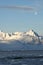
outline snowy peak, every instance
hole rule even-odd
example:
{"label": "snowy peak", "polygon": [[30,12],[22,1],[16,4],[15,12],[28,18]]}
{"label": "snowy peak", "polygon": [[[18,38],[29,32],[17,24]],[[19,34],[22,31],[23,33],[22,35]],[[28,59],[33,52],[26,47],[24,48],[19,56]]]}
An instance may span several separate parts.
{"label": "snowy peak", "polygon": [[30,31],[26,33],[29,34],[31,36],[37,37],[35,36],[39,37],[39,36],[34,30],[30,30]]}
{"label": "snowy peak", "polygon": [[41,39],[42,43],[43,42],[43,38],[42,40],[40,36],[39,38],[39,35],[33,30],[31,30],[27,32],[17,32],[9,33],[5,33],[0,31],[0,42],[4,42],[2,41],[8,42],[6,41],[10,42],[8,41],[13,41],[17,40],[23,43],[25,42],[26,43],[32,43],[30,42],[35,43],[39,43]]}
{"label": "snowy peak", "polygon": [[35,30],[30,30],[30,31],[25,33],[23,32],[14,32],[13,34],[11,33],[5,33],[1,31],[0,32],[0,38],[2,38],[6,40],[6,39],[10,40],[8,39],[15,39],[23,37],[25,35],[26,36],[27,35],[35,37],[39,37],[39,35],[35,32],[33,31]]}

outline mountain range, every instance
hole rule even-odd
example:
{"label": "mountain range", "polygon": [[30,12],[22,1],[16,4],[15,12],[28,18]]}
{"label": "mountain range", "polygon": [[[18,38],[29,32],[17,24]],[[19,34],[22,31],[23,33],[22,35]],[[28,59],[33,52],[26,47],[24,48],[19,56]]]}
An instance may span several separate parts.
{"label": "mountain range", "polygon": [[[9,33],[5,33],[1,31],[0,32],[0,50],[16,50],[14,49],[18,50],[23,49],[21,50],[25,49],[24,50],[30,49],[30,50],[34,49],[35,51],[36,49],[40,50],[38,49],[42,50],[43,48],[43,36],[41,36],[33,30],[29,30],[28,32],[17,32]],[[41,47],[40,48],[40,46],[41,46]]]}
{"label": "mountain range", "polygon": [[24,43],[36,43],[36,44],[40,42],[41,43],[43,43],[43,36],[38,35],[34,30],[30,30],[27,32],[19,32],[9,33],[5,33],[1,31],[0,32],[0,42],[8,42],[17,40],[22,42],[22,43],[26,42]]}

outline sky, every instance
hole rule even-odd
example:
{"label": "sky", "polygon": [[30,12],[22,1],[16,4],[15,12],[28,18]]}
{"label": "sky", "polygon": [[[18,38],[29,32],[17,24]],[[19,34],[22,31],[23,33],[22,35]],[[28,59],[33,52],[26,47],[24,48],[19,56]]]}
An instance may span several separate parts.
{"label": "sky", "polygon": [[4,31],[5,32],[13,32],[20,31],[24,32],[25,31],[30,31],[28,30],[32,29],[37,32],[41,34],[43,34],[43,0],[0,0],[0,30]]}

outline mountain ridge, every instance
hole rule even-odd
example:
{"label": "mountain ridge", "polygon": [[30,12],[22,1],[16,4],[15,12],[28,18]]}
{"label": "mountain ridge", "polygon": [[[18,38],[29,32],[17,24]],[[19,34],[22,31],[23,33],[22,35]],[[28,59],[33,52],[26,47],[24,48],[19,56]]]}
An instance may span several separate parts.
{"label": "mountain ridge", "polygon": [[43,36],[41,36],[38,34],[33,30],[29,30],[28,32],[17,32],[9,33],[5,33],[1,31],[0,32],[0,50],[4,51],[8,51],[19,50],[43,50]]}
{"label": "mountain ridge", "polygon": [[4,43],[17,40],[23,43],[25,42],[26,43],[34,43],[38,44],[39,42],[42,43],[43,43],[43,40],[41,36],[37,34],[34,30],[30,30],[27,32],[19,32],[9,33],[5,33],[0,30],[0,42],[3,42],[1,43],[6,42]]}

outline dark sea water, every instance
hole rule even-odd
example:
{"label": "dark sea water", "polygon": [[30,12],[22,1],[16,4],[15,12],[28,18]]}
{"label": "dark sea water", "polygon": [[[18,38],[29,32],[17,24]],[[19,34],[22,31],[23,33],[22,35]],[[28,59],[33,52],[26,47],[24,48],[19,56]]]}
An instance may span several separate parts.
{"label": "dark sea water", "polygon": [[38,51],[40,50],[36,51],[38,50],[34,50],[32,51],[33,50],[27,51],[29,50],[25,50],[19,51],[21,50],[17,51],[18,50],[14,51],[0,51],[0,65],[43,65],[43,51],[42,50]]}

